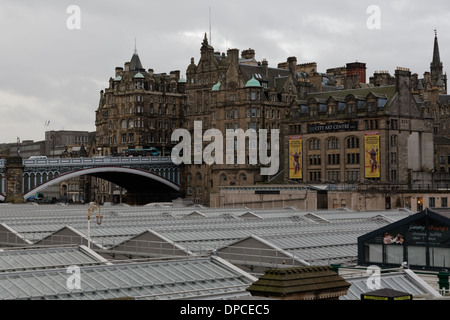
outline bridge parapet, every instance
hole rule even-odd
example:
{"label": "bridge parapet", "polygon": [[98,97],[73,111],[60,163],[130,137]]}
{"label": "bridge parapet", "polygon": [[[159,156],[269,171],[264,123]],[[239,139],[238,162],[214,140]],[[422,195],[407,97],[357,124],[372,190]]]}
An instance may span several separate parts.
{"label": "bridge parapet", "polygon": [[22,164],[26,167],[57,167],[76,166],[74,167],[83,166],[108,166],[115,165],[119,166],[134,165],[174,165],[170,157],[95,157],[91,158],[66,158],[32,159],[24,159]]}

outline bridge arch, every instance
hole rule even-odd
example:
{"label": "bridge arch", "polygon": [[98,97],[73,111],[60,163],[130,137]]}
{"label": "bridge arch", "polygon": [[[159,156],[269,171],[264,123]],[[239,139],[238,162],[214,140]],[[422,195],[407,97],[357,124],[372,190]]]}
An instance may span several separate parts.
{"label": "bridge arch", "polygon": [[163,177],[148,171],[126,167],[118,167],[114,166],[110,167],[106,166],[104,167],[100,167],[81,169],[63,174],[61,174],[50,180],[40,185],[36,186],[28,191],[22,196],[25,200],[36,193],[50,186],[61,182],[65,180],[73,178],[84,175],[92,175],[106,173],[122,173],[136,175],[146,178],[154,180],[163,184],[167,186],[176,191],[180,191],[180,186]]}

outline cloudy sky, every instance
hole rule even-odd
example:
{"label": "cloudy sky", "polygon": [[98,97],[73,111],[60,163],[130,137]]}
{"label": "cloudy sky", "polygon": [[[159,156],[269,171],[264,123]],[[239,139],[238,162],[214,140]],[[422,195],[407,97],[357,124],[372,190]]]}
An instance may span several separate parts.
{"label": "cloudy sky", "polygon": [[[420,76],[429,69],[432,56],[434,29],[437,29],[441,56],[445,72],[450,65],[450,2],[446,0],[423,1],[413,0],[331,0],[313,1],[291,0],[228,0],[224,1],[204,0],[130,0],[124,1],[86,0],[2,0],[0,7],[1,64],[0,83],[0,143],[15,142],[18,136],[21,140],[44,140],[46,130],[95,130],[95,111],[98,106],[99,91],[107,87],[115,68],[130,60],[136,43],[138,52],[144,68],[152,68],[157,73],[179,70],[184,74],[192,56],[198,62],[202,38],[206,32],[216,51],[225,52],[228,48],[255,49],[257,60],[267,59],[271,68],[291,56],[296,56],[299,63],[317,62],[320,73],[329,68],[343,66],[349,62],[359,61],[367,63],[367,78],[377,70],[388,70],[392,75],[397,66],[407,67]],[[70,5],[76,5],[80,11],[73,11]]]}

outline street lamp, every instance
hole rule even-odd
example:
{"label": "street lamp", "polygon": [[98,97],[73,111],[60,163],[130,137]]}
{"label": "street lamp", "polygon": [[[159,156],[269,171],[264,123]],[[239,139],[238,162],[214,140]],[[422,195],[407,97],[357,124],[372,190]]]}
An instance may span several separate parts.
{"label": "street lamp", "polygon": [[91,247],[90,242],[91,244],[90,231],[90,226],[91,214],[95,212],[97,209],[98,213],[96,216],[96,222],[99,226],[101,224],[103,216],[101,214],[100,210],[100,206],[96,203],[95,202],[91,202],[89,207],[88,210],[88,248],[90,249]]}

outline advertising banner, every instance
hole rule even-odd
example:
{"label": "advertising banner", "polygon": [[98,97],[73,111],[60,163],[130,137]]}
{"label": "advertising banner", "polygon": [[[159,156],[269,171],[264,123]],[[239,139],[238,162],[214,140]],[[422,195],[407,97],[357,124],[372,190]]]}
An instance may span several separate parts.
{"label": "advertising banner", "polygon": [[364,136],[365,156],[365,178],[380,178],[380,152],[379,131],[368,131],[370,132],[365,132]]}
{"label": "advertising banner", "polygon": [[422,246],[445,247],[450,246],[450,233],[449,226],[430,218],[429,218],[427,222],[426,218],[422,218],[394,229],[387,230],[383,233],[376,236],[366,243],[372,243],[388,245],[401,245]]}
{"label": "advertising banner", "polygon": [[289,136],[289,179],[302,179],[302,135],[295,135],[293,136]]}

